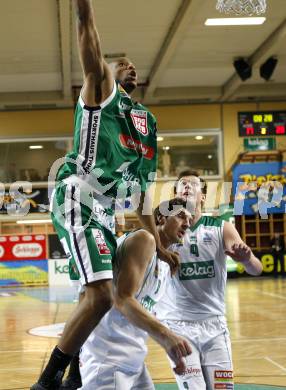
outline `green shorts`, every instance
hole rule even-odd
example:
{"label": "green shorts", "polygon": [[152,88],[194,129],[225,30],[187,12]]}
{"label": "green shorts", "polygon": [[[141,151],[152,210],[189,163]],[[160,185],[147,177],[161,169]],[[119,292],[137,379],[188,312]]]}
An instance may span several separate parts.
{"label": "green shorts", "polygon": [[103,279],[113,279],[112,265],[116,250],[116,241],[113,234],[114,226],[114,212],[112,208],[104,207],[99,198],[78,183],[70,183],[66,184],[61,181],[57,186],[52,198],[51,211],[52,220],[64,249],[69,259],[69,271],[71,280],[78,280],[84,285]]}

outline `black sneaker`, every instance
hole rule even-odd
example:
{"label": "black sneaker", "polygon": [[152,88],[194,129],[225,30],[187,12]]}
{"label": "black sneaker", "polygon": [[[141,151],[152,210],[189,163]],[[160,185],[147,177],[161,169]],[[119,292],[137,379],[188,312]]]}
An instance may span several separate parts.
{"label": "black sneaker", "polygon": [[62,380],[64,373],[63,371],[59,371],[56,376],[54,380],[50,383],[46,383],[42,382],[43,381],[38,382],[31,387],[30,390],[59,390],[62,382]]}
{"label": "black sneaker", "polygon": [[76,390],[82,387],[82,383],[80,378],[76,378],[70,377],[68,376],[63,382],[59,390]]}
{"label": "black sneaker", "polygon": [[49,387],[45,387],[40,384],[41,383],[37,383],[33,385],[30,389],[31,390],[45,390],[49,389]]}

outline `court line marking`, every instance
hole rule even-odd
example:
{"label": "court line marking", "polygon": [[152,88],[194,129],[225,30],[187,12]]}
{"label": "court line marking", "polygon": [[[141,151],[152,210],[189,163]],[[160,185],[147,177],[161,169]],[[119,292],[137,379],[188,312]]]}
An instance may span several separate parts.
{"label": "court line marking", "polygon": [[11,368],[0,368],[0,372],[20,371],[38,371],[38,368],[36,367],[32,367],[26,368],[28,367],[15,367]]}
{"label": "court line marking", "polygon": [[255,291],[260,293],[260,294],[269,296],[277,298],[284,300],[286,300],[286,296],[285,296],[278,294],[261,291],[260,289],[254,289],[251,291]]}
{"label": "court line marking", "polygon": [[286,340],[286,337],[276,337],[278,338],[272,337],[268,337],[270,338],[247,338],[235,339],[231,339],[231,343],[251,342],[255,342],[272,341],[282,341]]}
{"label": "court line marking", "polygon": [[[273,341],[285,341],[286,339],[286,337],[271,337],[267,338],[247,338],[231,339],[231,342],[234,343],[249,342],[253,341],[254,342]],[[0,350],[1,353],[19,353],[23,352],[28,353],[35,353],[33,352],[45,354],[50,351],[52,351],[52,348],[54,347],[49,348],[48,346],[47,350],[33,349],[13,350]]]}
{"label": "court line marking", "polygon": [[282,371],[286,372],[286,368],[278,363],[271,359],[271,358],[267,356],[265,357],[264,358],[264,359],[271,363],[282,370]]}
{"label": "court line marking", "polygon": [[[35,352],[44,354],[48,352],[46,350],[42,350],[24,349],[22,350],[0,350],[1,353],[20,353],[22,352],[33,353]],[[52,352],[52,348],[51,346],[51,350]],[[50,351],[50,349],[47,350]]]}

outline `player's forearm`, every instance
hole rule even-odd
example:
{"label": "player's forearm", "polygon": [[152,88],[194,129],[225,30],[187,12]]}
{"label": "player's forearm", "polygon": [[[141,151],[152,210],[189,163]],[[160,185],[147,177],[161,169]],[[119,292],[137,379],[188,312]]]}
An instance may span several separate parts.
{"label": "player's forearm", "polygon": [[103,64],[103,60],[101,48],[99,35],[97,30],[95,24],[92,6],[90,0],[75,0],[77,17],[78,23],[78,35],[80,54],[81,61],[85,75],[86,76],[89,74],[93,74],[96,84],[100,84],[103,78],[104,71]]}
{"label": "player's forearm", "polygon": [[152,210],[151,199],[148,194],[147,192],[145,193],[141,193],[141,195],[139,205],[136,211],[138,218],[140,222],[146,230],[147,230],[154,236],[157,248],[161,246],[161,243],[159,235],[156,226]]}
{"label": "player's forearm", "polygon": [[91,2],[90,0],[75,0],[75,7],[78,20],[78,24],[79,23],[82,25],[88,25],[89,23],[93,23],[93,11],[92,7]]}
{"label": "player's forearm", "polygon": [[263,270],[262,264],[258,258],[252,253],[250,259],[244,262],[243,263],[245,269],[248,274],[255,276],[257,276],[261,274]]}
{"label": "player's forearm", "polygon": [[166,327],[161,324],[157,319],[141,306],[139,302],[133,297],[120,298],[117,296],[115,296],[114,301],[114,306],[135,326],[145,331],[157,342],[162,345],[162,343],[169,331]]}

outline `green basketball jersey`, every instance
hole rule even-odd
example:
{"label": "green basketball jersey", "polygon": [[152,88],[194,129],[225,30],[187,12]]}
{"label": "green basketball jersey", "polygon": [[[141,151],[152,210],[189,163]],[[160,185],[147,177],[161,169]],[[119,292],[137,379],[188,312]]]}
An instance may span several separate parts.
{"label": "green basketball jersey", "polygon": [[60,169],[57,176],[57,180],[62,180],[74,175],[91,185],[97,193],[113,197],[117,196],[119,191],[124,197],[130,195],[136,186],[137,192],[140,184],[141,191],[145,191],[149,182],[154,180],[157,163],[156,118],[142,105],[133,101],[130,97],[118,83],[114,83],[114,87],[111,96],[98,107],[87,107],[80,96],[75,113],[75,126],[73,151],[66,155],[64,164]]}

